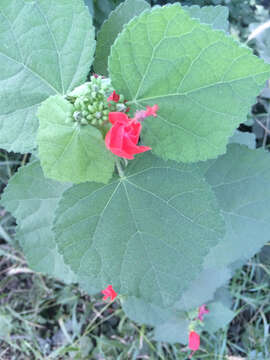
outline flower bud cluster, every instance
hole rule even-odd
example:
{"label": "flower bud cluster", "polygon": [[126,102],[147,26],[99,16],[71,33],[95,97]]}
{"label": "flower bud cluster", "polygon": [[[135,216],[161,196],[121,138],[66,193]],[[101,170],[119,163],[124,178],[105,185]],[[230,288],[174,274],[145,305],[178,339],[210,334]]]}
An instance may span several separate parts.
{"label": "flower bud cluster", "polygon": [[113,90],[109,79],[98,76],[91,76],[91,81],[84,84],[76,88],[66,96],[66,99],[73,104],[73,108],[66,121],[68,123],[76,122],[80,125],[86,125],[90,124],[96,126],[101,126],[108,121],[109,112],[121,111],[125,112],[127,108],[124,101],[124,96],[120,95],[118,102],[112,101],[108,101],[108,97],[112,94]]}

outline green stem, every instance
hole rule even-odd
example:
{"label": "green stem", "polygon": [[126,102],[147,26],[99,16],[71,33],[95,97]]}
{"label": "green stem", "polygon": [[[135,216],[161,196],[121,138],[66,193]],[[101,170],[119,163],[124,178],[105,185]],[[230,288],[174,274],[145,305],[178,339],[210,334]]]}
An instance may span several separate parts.
{"label": "green stem", "polygon": [[116,161],[116,167],[119,175],[122,179],[124,176],[124,172],[121,165],[120,161],[121,160],[117,158]]}

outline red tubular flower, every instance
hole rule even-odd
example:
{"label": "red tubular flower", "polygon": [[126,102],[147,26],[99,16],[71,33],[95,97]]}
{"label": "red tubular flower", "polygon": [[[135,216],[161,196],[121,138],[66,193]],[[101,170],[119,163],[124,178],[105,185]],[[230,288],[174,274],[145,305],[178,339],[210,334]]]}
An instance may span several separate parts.
{"label": "red tubular flower", "polygon": [[156,117],[157,116],[156,112],[157,112],[159,108],[157,104],[156,103],[153,107],[147,106],[147,110],[140,110],[135,113],[135,119],[139,121],[141,121],[145,119],[147,117],[152,116]]}
{"label": "red tubular flower", "polygon": [[191,358],[194,353],[199,349],[200,345],[200,335],[195,332],[196,331],[191,331],[189,334],[189,343],[188,345],[192,352],[189,358]]}
{"label": "red tubular flower", "polygon": [[113,126],[106,135],[105,140],[106,147],[114,154],[120,157],[128,159],[134,159],[134,155],[140,153],[150,150],[152,148],[145,146],[139,146],[137,145],[142,127],[141,123],[135,119],[130,119],[125,113],[119,112],[110,112],[109,115],[109,120]]}
{"label": "red tubular flower", "polygon": [[117,103],[119,101],[120,97],[114,90],[113,92],[107,99],[108,103],[109,101],[113,101]]}
{"label": "red tubular flower", "polygon": [[203,320],[204,315],[209,313],[209,310],[207,309],[205,304],[201,306],[200,305],[198,312],[198,318],[200,321],[204,321]]}
{"label": "red tubular flower", "polygon": [[159,108],[157,104],[155,104],[155,105],[151,107],[147,106],[146,115],[146,117],[151,116],[157,117],[156,111],[157,112]]}
{"label": "red tubular flower", "polygon": [[103,300],[108,300],[106,299],[110,298],[112,302],[117,296],[117,294],[113,288],[112,285],[108,285],[106,289],[105,289],[100,292],[104,295]]}

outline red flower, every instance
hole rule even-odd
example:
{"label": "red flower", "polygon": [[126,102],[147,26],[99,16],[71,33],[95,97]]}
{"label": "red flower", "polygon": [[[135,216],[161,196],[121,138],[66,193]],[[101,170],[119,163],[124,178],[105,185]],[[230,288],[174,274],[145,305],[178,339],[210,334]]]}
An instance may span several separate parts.
{"label": "red flower", "polygon": [[112,301],[117,297],[117,294],[113,288],[112,285],[108,285],[106,289],[105,289],[100,292],[104,295],[103,300],[107,300],[105,299],[111,298],[111,302]]}
{"label": "red flower", "polygon": [[113,92],[107,99],[108,103],[109,101],[113,101],[117,103],[119,101],[120,97],[114,90]]}
{"label": "red flower", "polygon": [[156,117],[157,116],[156,112],[157,112],[159,108],[157,104],[156,103],[153,107],[147,106],[147,110],[140,110],[135,113],[135,119],[139,121],[142,120],[143,120],[147,117],[152,116]]}
{"label": "red flower", "polygon": [[157,117],[156,111],[157,112],[159,108],[157,104],[156,104],[152,107],[147,106],[146,115],[146,117],[151,116]]}
{"label": "red flower", "polygon": [[189,343],[188,345],[192,352],[189,358],[191,358],[195,352],[199,349],[200,345],[200,335],[195,332],[196,331],[191,331],[189,334]]}
{"label": "red flower", "polygon": [[110,112],[109,115],[109,120],[113,126],[106,135],[105,140],[106,147],[114,154],[120,157],[128,159],[134,159],[134,155],[140,153],[150,150],[152,148],[145,146],[139,146],[137,145],[142,127],[141,123],[135,119],[130,119],[125,113],[117,112]]}
{"label": "red flower", "polygon": [[209,310],[207,309],[205,304],[201,306],[200,305],[198,312],[198,318],[200,321],[204,321],[203,320],[204,315],[209,313]]}

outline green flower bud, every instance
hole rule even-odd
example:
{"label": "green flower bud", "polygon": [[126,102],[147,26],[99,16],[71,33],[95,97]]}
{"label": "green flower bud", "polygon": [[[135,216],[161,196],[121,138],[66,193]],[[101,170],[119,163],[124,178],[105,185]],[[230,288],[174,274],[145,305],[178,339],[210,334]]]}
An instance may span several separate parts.
{"label": "green flower bud", "polygon": [[89,104],[88,109],[90,113],[94,113],[96,110],[94,106],[92,105],[90,105]]}
{"label": "green flower bud", "polygon": [[84,125],[88,125],[88,121],[84,118],[81,119],[81,124]]}
{"label": "green flower bud", "polygon": [[101,112],[96,112],[95,115],[96,118],[99,119],[103,116],[102,115]]}

